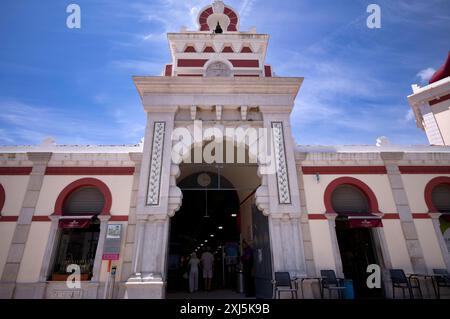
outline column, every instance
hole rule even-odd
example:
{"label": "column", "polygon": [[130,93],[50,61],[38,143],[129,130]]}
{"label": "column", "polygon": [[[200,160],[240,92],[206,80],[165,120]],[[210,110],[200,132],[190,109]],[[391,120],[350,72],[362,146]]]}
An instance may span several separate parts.
{"label": "column", "polygon": [[109,215],[98,215],[97,217],[100,221],[100,230],[99,237],[96,250],[95,258],[93,268],[93,275],[91,281],[93,282],[97,282],[100,280],[100,276],[102,263],[102,258],[104,245],[106,237],[108,222],[111,216]]}
{"label": "column", "polygon": [[447,270],[450,271],[450,255],[441,230],[440,225],[440,221],[439,219],[441,215],[441,213],[429,213],[430,216],[432,220],[433,225],[438,241],[442,254]]}
{"label": "column", "polygon": [[[42,185],[48,161],[50,160],[52,153],[27,153],[28,159],[33,162],[33,166],[22,206],[18,219],[9,251],[4,269],[1,277],[0,292],[0,298],[12,298],[20,292],[16,287],[16,283],[30,228]],[[44,292],[42,288],[42,296]]]}
{"label": "column", "polygon": [[301,204],[295,159],[295,144],[291,134],[291,129],[288,111],[282,111],[277,107],[259,106],[263,115],[264,127],[271,132],[271,144],[268,148],[272,154],[271,158],[275,161],[274,172],[267,172],[262,177],[262,184],[256,193],[256,202],[260,210],[269,217],[269,225],[273,259],[273,271],[289,271],[292,276],[301,277],[306,275],[306,266],[303,242],[303,236],[301,220]]}
{"label": "column", "polygon": [[47,281],[51,271],[51,267],[55,257],[56,250],[58,245],[59,223],[60,215],[50,215],[51,224],[49,236],[45,250],[43,261],[41,268],[40,275],[40,282],[45,282]]}
{"label": "column", "polygon": [[147,123],[145,139],[136,204],[136,219],[135,242],[131,267],[133,272],[126,284],[126,297],[131,298],[164,298],[166,281],[166,257],[168,249],[168,239],[170,218],[181,205],[182,192],[176,185],[176,177],[179,173],[178,167],[172,164],[172,142],[171,137],[174,126],[174,120],[177,107],[147,107],[144,100],[144,107],[147,112]]}
{"label": "column", "polygon": [[301,235],[301,225],[300,218],[294,215],[289,214],[285,214],[282,216],[276,216],[269,215],[270,239],[272,244],[273,268],[273,272],[284,271],[288,271],[292,277],[306,277],[306,269],[303,248],[303,243]]}
{"label": "column", "polygon": [[306,159],[307,153],[296,153],[297,176],[299,188],[300,201],[301,209],[301,224],[302,228],[303,242],[305,253],[305,258],[308,276],[312,277],[316,276],[316,271],[315,267],[311,235],[309,223],[308,214],[306,203],[306,198],[303,179],[303,175],[301,165],[301,163]]}
{"label": "column", "polygon": [[137,220],[136,219],[136,212],[137,194],[139,185],[140,169],[141,171],[142,153],[130,153],[130,158],[135,164],[135,169],[133,177],[133,185],[130,203],[130,207],[127,228],[126,232],[125,247],[123,263],[122,265],[121,280],[127,280],[133,272],[133,252],[135,248],[135,237]]}
{"label": "column", "polygon": [[419,273],[427,273],[427,269],[422,249],[409,205],[407,196],[399,168],[398,163],[403,157],[404,153],[382,152],[380,155],[384,162],[387,170],[387,173],[396,207],[400,217],[400,221],[403,234],[406,244],[413,269],[414,272]]}
{"label": "column", "polygon": [[339,214],[333,213],[325,213],[325,215],[328,221],[331,241],[333,253],[333,255],[335,262],[336,275],[341,278],[344,278],[343,270],[342,261],[340,253],[338,241],[337,242],[336,225],[335,220],[338,215]]}

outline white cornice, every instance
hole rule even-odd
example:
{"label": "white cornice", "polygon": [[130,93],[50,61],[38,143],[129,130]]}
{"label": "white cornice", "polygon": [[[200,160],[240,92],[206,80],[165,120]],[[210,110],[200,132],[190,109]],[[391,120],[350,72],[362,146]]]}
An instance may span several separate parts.
{"label": "white cornice", "polygon": [[200,95],[223,94],[275,94],[292,95],[296,97],[304,78],[296,77],[276,77],[254,78],[230,78],[216,77],[218,78],[206,77],[191,78],[181,77],[167,77],[145,76],[134,76],[133,81],[142,99],[145,94],[196,94]]}
{"label": "white cornice", "polygon": [[27,153],[25,152],[33,153],[37,152],[42,153],[42,152],[57,153],[85,153],[89,154],[93,153],[98,154],[113,154],[115,153],[120,154],[134,152],[142,152],[143,146],[141,143],[136,145],[69,145],[55,145],[47,146],[43,145],[5,146],[0,146],[0,154],[13,153]]}

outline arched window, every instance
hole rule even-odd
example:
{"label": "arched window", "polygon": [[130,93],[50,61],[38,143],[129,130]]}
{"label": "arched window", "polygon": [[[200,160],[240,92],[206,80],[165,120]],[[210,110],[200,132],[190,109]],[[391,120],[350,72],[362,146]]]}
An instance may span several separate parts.
{"label": "arched window", "polygon": [[80,268],[82,280],[90,280],[93,274],[93,267],[96,253],[100,230],[100,223],[97,216],[103,213],[105,205],[105,200],[104,191],[95,186],[89,185],[81,185],[73,184],[78,186],[72,190],[68,191],[67,188],[63,191],[65,197],[62,202],[62,215],[59,222],[60,233],[58,246],[51,280],[66,280],[68,275],[67,267],[72,264],[78,265]]}
{"label": "arched window", "polygon": [[96,215],[100,214],[104,205],[105,200],[103,195],[99,189],[95,187],[89,186],[85,186],[87,187],[82,187],[76,190],[68,196],[68,197],[64,202],[63,211],[63,215],[74,215],[91,214]]}
{"label": "arched window", "polygon": [[348,184],[338,186],[333,192],[332,195],[332,205],[336,213],[369,213],[369,204],[367,199],[363,192],[356,187]]}
{"label": "arched window", "polygon": [[5,192],[3,187],[0,183],[0,216],[4,205],[5,199]]}
{"label": "arched window", "polygon": [[329,183],[325,190],[324,197],[324,202],[327,213],[338,213],[336,221],[344,221],[347,223],[341,225],[352,228],[360,228],[382,227],[382,223],[378,206],[378,201],[373,191],[364,182],[352,177],[340,177]]}
{"label": "arched window", "polygon": [[433,188],[431,195],[434,206],[437,210],[438,212],[445,213],[450,213],[450,184],[439,184]]}

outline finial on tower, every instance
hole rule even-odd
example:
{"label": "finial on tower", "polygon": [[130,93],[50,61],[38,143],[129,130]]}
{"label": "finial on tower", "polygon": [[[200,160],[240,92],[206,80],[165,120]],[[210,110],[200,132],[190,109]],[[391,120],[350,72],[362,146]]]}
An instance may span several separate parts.
{"label": "finial on tower", "polygon": [[224,5],[223,1],[219,0],[214,0],[213,5],[212,3],[213,13],[216,14],[223,14],[224,12],[225,5]]}

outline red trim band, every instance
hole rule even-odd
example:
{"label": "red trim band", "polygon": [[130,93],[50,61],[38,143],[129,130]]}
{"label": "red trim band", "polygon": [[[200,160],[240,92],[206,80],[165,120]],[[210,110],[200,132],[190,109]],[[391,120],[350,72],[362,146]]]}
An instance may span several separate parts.
{"label": "red trim band", "polygon": [[396,213],[386,213],[388,214],[384,214],[382,218],[385,219],[392,219],[390,220],[394,219],[396,220],[400,219],[400,215]]}
{"label": "red trim band", "polygon": [[134,175],[135,167],[47,167],[44,175]]}
{"label": "red trim band", "polygon": [[28,175],[31,173],[32,169],[32,167],[0,167],[0,175]]}
{"label": "red trim band", "polygon": [[228,60],[231,62],[234,67],[246,67],[255,68],[259,67],[259,60],[251,60],[233,59]]}
{"label": "red trim band", "polygon": [[129,217],[126,215],[111,215],[111,217],[109,221],[119,222],[124,221],[128,221]]}
{"label": "red trim band", "polygon": [[18,218],[18,216],[0,216],[0,222],[17,222]]}
{"label": "red trim band", "polygon": [[443,96],[438,99],[434,99],[430,101],[429,100],[429,105],[432,106],[439,103],[446,101],[450,99],[450,94],[446,94],[448,95]]}
{"label": "red trim band", "polygon": [[450,166],[399,166],[399,169],[402,174],[450,174]]}
{"label": "red trim band", "polygon": [[73,182],[64,188],[58,196],[55,204],[54,215],[63,215],[63,205],[66,198],[73,192],[82,187],[86,186],[90,186],[97,187],[102,193],[104,197],[104,205],[102,210],[101,215],[109,215],[112,204],[112,196],[110,191],[106,184],[100,180],[92,178],[83,178]]}
{"label": "red trim band", "polygon": [[308,219],[311,220],[325,220],[327,219],[325,215],[323,214],[308,214]]}
{"label": "red trim band", "polygon": [[203,67],[206,63],[209,60],[205,59],[179,59],[177,62],[177,66],[180,67]]}
{"label": "red trim band", "polygon": [[326,174],[337,174],[335,175],[344,174],[387,174],[386,167],[382,166],[302,166],[302,170],[304,174],[309,175],[321,174],[325,175]]}
{"label": "red trim band", "polygon": [[32,219],[32,221],[37,222],[49,222],[52,220],[48,217],[50,216],[33,216]]}
{"label": "red trim band", "polygon": [[427,213],[412,213],[413,220],[414,219],[427,219],[431,218],[429,214]]}

